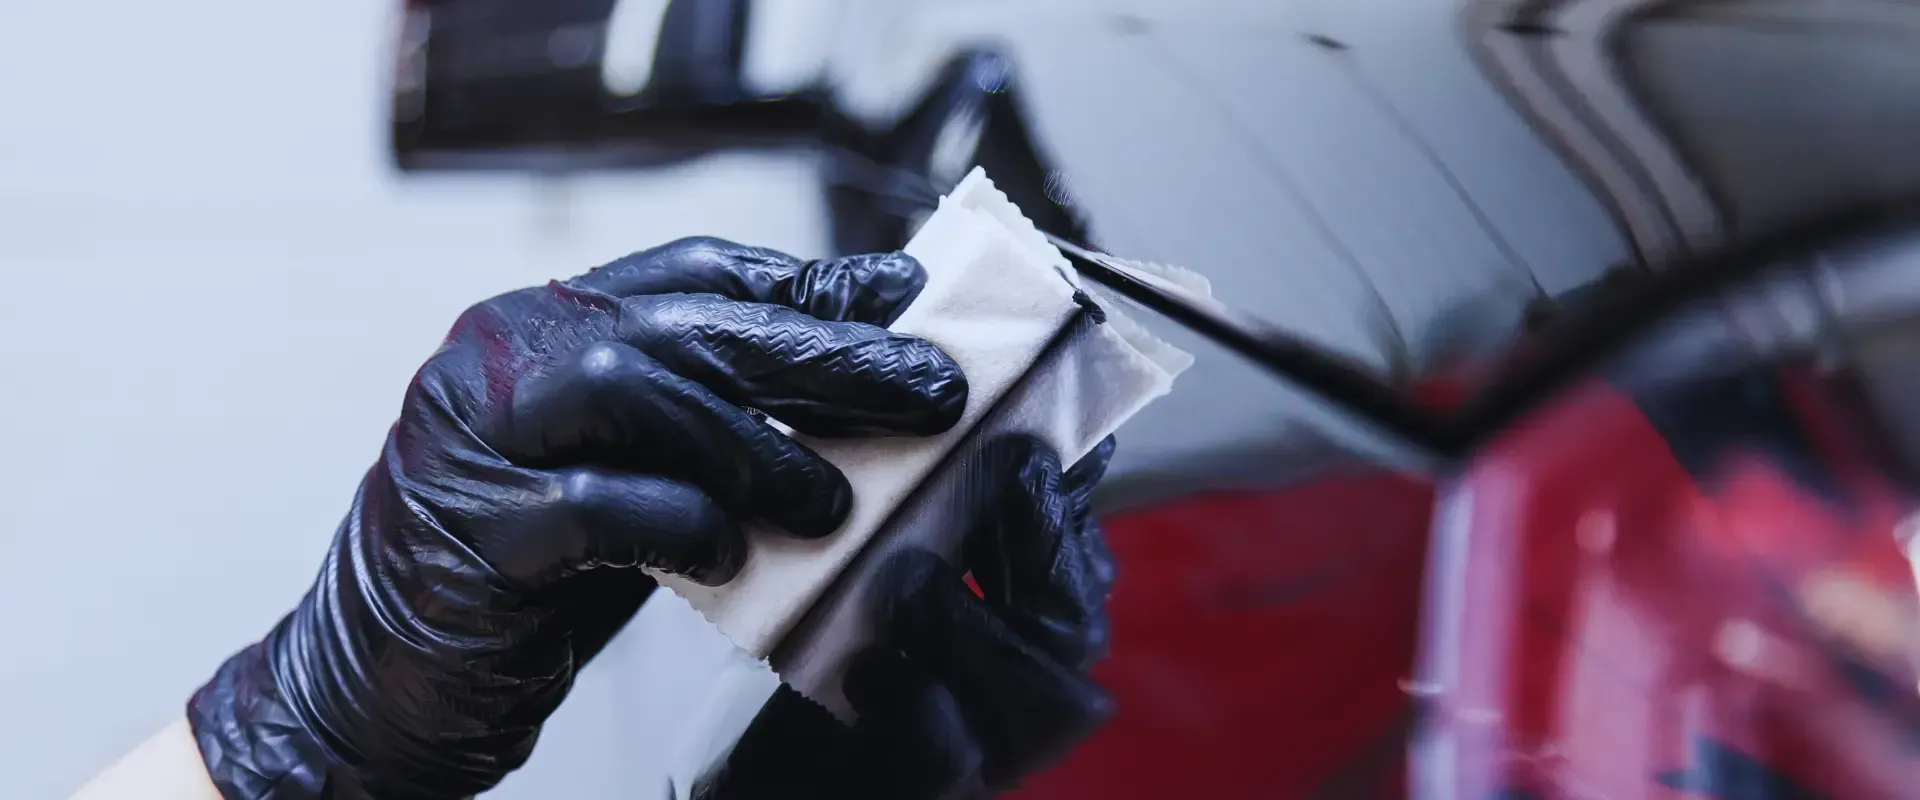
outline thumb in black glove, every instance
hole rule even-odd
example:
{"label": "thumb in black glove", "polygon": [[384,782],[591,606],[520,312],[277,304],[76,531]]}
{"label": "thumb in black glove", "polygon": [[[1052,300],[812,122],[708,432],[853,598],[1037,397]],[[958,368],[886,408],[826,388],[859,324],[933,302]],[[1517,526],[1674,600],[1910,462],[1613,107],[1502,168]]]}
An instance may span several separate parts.
{"label": "thumb in black glove", "polygon": [[[762,710],[719,771],[695,791],[702,800],[758,800],[762,798],[883,798],[905,800],[984,794],[1014,787],[1022,777],[1051,764],[1098,728],[1113,713],[1110,698],[1086,673],[1107,650],[1106,601],[1116,576],[1111,555],[1089,510],[1091,494],[1115,450],[1112,438],[1064,473],[1055,453],[1034,438],[1018,435],[991,440],[969,461],[969,528],[958,567],[927,551],[909,550],[891,560],[880,594],[889,600],[877,645],[855,656],[844,683],[859,720],[849,729],[824,709],[783,686]],[[985,596],[976,595],[963,581],[969,570]]]}
{"label": "thumb in black glove", "polygon": [[569,690],[575,672],[624,624],[655,585],[638,567],[656,567],[717,584],[743,565],[742,523],[763,521],[805,538],[829,534],[844,520],[851,490],[838,470],[745,409],[757,409],[813,435],[929,434],[950,428],[964,408],[966,385],[956,365],[930,343],[884,331],[925,283],[922,268],[902,253],[814,262],[712,239],[691,239],[645,251],[572,280],[495,297],[468,310],[413,382],[381,456],[364,480],[308,595],[262,642],[233,657],[191,701],[187,713],[214,781],[227,798],[449,798],[484,792],[527,759],[542,724]]}

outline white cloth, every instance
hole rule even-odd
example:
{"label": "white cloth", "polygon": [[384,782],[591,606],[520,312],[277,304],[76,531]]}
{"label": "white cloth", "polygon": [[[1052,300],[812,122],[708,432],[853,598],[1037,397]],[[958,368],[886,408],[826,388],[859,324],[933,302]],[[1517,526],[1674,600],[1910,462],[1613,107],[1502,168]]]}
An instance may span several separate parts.
{"label": "white cloth", "polygon": [[[1100,311],[1082,291],[1066,260],[977,167],[939,206],[906,248],[928,271],[928,285],[891,329],[929,339],[955,360],[969,379],[969,396],[960,424],[934,438],[804,441],[846,474],[854,490],[854,506],[844,528],[824,540],[806,542],[764,531],[750,531],[747,564],[736,579],[720,587],[705,587],[668,575],[661,582],[684,597],[740,649],[739,657],[717,673],[706,706],[689,724],[674,781],[683,788],[725,754],[781,679],[845,717],[848,713],[838,685],[844,658],[867,639],[866,574],[893,548],[911,545],[950,555],[957,544],[946,501],[956,489],[949,475],[981,433],[1027,432],[1052,445],[1066,464],[1078,460],[1146,404],[1170,390],[1174,378],[1191,364],[1191,356],[1157,339],[1110,307]],[[780,648],[778,679],[765,663]],[[841,580],[824,607],[814,607]]]}

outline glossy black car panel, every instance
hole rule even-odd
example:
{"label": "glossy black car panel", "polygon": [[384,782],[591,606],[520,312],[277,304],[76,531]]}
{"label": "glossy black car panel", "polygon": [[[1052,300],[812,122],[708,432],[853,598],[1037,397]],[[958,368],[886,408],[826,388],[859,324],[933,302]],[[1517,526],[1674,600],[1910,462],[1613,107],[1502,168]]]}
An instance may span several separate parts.
{"label": "glossy black car panel", "polygon": [[[1180,389],[1137,421],[1116,475],[1202,474],[1208,482],[1295,469],[1267,457],[1277,449],[1418,463],[1420,454],[1452,459],[1603,359],[1639,327],[1726,281],[1812,253],[1839,238],[1902,222],[1920,182],[1920,102],[1919,6],[1884,0],[1403,0],[1397,3],[1098,0],[1036,8],[1006,3],[840,1],[831,5],[843,35],[828,42],[820,73],[772,95],[747,89],[738,41],[781,0],[673,0],[661,15],[661,41],[654,64],[674,90],[592,99],[585,68],[535,70],[551,91],[506,78],[454,80],[433,69],[436,41],[466,28],[429,26],[425,115],[396,125],[397,156],[408,169],[467,163],[469,155],[517,149],[540,157],[490,164],[606,168],[642,166],[719,147],[804,145],[819,151],[833,245],[843,251],[897,248],[932,201],[967,167],[980,164],[1047,230],[1123,256],[1180,263],[1212,277],[1216,295],[1335,358],[1361,365],[1390,393],[1441,373],[1462,377],[1476,397],[1452,414],[1429,413],[1412,434],[1323,386],[1277,386],[1269,370],[1176,325],[1157,328],[1202,358]],[[487,103],[520,109],[513,132],[417,133]],[[488,25],[559,31],[612,4],[598,0],[538,21],[496,15]]]}

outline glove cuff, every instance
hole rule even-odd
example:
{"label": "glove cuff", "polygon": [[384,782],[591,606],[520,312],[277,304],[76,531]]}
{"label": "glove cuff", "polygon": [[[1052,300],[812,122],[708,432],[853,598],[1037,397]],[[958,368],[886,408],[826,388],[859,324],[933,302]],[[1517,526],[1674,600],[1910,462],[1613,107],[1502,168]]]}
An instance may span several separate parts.
{"label": "glove cuff", "polygon": [[187,718],[212,781],[226,800],[370,800],[374,796],[344,767],[337,763],[301,722],[285,699],[271,669],[268,642],[264,641],[244,649],[227,660],[187,703]]}

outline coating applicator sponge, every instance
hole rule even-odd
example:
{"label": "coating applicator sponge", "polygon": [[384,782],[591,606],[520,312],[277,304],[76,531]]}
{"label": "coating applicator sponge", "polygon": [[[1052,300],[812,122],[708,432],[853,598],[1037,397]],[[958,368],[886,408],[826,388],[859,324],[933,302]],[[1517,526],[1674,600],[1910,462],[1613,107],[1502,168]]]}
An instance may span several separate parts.
{"label": "coating applicator sponge", "polygon": [[967,376],[970,392],[959,424],[935,437],[844,440],[798,438],[844,472],[853,487],[853,507],[844,527],[822,540],[806,541],[750,529],[748,558],[740,575],[725,585],[710,588],[667,574],[660,581],[685,598],[749,657],[766,660],[880,532],[907,524],[900,512],[961,445],[986,427],[1032,433],[1053,446],[1067,464],[1080,458],[1146,403],[1168,391],[1174,378],[1192,359],[1109,310],[1101,310],[1078,285],[1066,260],[977,167],[947,196],[905,248],[929,273],[926,287],[890,329],[930,340],[955,360]]}

